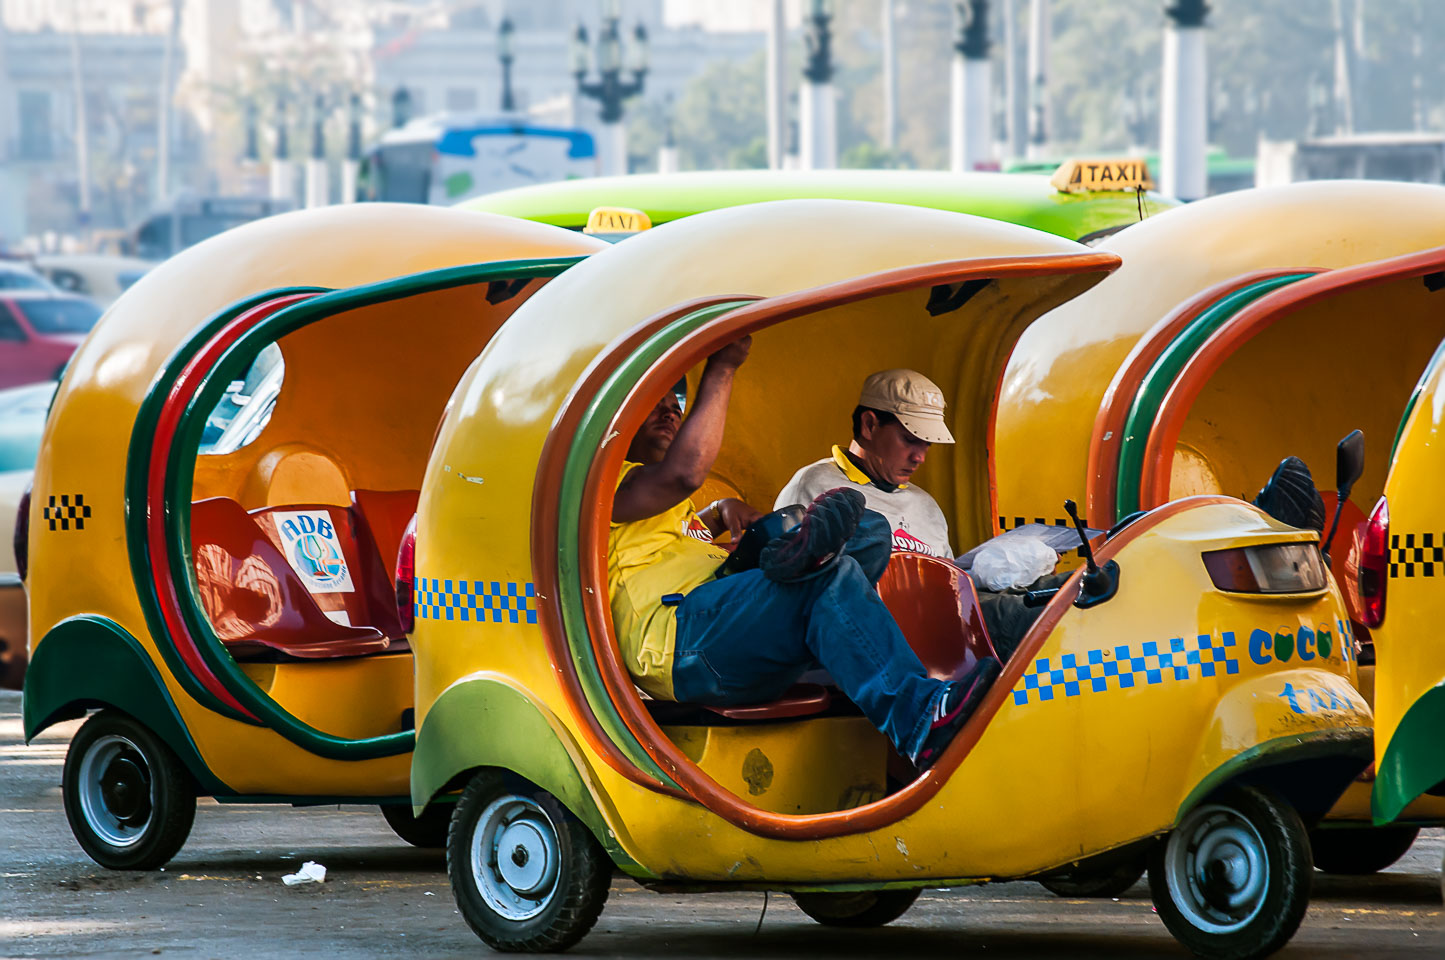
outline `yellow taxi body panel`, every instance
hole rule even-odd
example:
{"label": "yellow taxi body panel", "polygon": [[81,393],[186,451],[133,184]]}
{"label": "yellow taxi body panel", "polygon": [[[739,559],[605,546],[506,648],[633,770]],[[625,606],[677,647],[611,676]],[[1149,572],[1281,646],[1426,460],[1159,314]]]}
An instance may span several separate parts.
{"label": "yellow taxi body panel", "polygon": [[1375,642],[1376,776],[1373,808],[1378,819],[1407,818],[1419,803],[1445,804],[1440,797],[1419,798],[1423,791],[1445,785],[1445,646],[1440,641],[1438,626],[1445,616],[1445,594],[1440,585],[1445,569],[1436,559],[1445,543],[1445,503],[1441,499],[1441,478],[1445,473],[1445,367],[1438,352],[1422,378],[1398,437],[1384,491],[1389,513],[1388,571],[1384,622],[1370,631]]}
{"label": "yellow taxi body panel", "polygon": [[[81,614],[110,620],[137,640],[160,676],[198,753],[215,778],[235,793],[375,797],[407,794],[408,755],[360,761],[327,761],[266,728],[226,718],[193,700],[166,666],[143,616],[128,554],[125,489],[128,449],[139,409],[161,364],[210,316],[245,298],[286,286],[345,288],[424,271],[487,261],[586,255],[606,244],[568,231],[506,218],[417,205],[368,204],[298,212],[248,224],[181,253],[152,270],[114,304],[76,352],[54,400],[36,468],[31,516],[29,587],[32,657],[54,624]],[[353,444],[308,464],[288,459],[289,449],[258,442],[228,458],[199,458],[195,496],[234,496],[252,507],[268,505],[266,490],[254,478],[280,470],[280,496],[338,503],[337,483],[416,486],[432,430],[406,425],[407,409],[365,410],[365,429],[352,430]],[[335,736],[369,736],[398,731],[412,699],[411,656],[254,666],[254,679],[293,712]],[[392,308],[363,319],[361,338],[336,335],[321,343],[302,329],[286,347],[290,381],[266,434],[283,431],[293,402],[340,424],[358,421],[302,375],[351,371],[361,385],[378,382],[399,352],[432,349],[422,339],[403,336],[409,321],[424,331],[431,318]],[[44,515],[51,495],[83,496],[88,513],[83,529],[50,530]],[[435,394],[438,413],[450,384],[420,384]],[[352,472],[328,486],[328,461]]]}

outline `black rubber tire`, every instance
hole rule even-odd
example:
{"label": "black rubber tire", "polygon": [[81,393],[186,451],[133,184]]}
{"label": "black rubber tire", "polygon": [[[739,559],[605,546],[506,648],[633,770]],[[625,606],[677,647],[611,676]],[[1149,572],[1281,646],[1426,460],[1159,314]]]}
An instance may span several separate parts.
{"label": "black rubber tire", "polygon": [[1067,873],[1044,878],[1038,881],[1043,887],[1058,896],[1066,898],[1113,898],[1120,897],[1137,883],[1145,874],[1148,858],[1140,857],[1117,863],[1107,868],[1084,868]]}
{"label": "black rubber tire", "polygon": [[1369,875],[1389,867],[1400,859],[1410,848],[1419,833],[1419,828],[1412,826],[1392,826],[1376,828],[1348,828],[1311,831],[1309,835],[1315,867],[1324,873],[1346,875]]}
{"label": "black rubber tire", "polygon": [[[92,716],[75,735],[66,754],[62,778],[63,804],[73,833],[85,853],[103,867],[118,870],[150,870],[167,863],[184,845],[195,818],[196,796],[194,781],[171,749],[147,727],[127,715],[107,708]],[[137,831],[122,844],[104,835],[105,825],[89,817],[117,817],[117,825]],[[110,784],[110,796],[90,790],[89,814],[82,799],[83,777]],[[102,762],[106,755],[112,758],[102,771],[87,766],[86,758],[93,753],[92,764]],[[146,798],[135,797],[137,787],[145,788]]]}
{"label": "black rubber tire", "polygon": [[[586,827],[570,814],[552,795],[530,783],[495,770],[484,770],[474,775],[457,803],[447,847],[447,866],[454,897],[462,917],[479,938],[498,952],[562,952],[580,941],[596,922],[608,897],[613,868],[611,860]],[[494,802],[512,796],[533,802],[544,813],[557,844],[557,872],[549,902],[538,915],[522,920],[508,918],[487,903],[471,863],[471,847],[482,816]]]}
{"label": "black rubber tire", "polygon": [[[1153,904],[1169,931],[1195,955],[1210,960],[1250,960],[1265,957],[1282,948],[1296,932],[1307,910],[1312,882],[1313,866],[1307,833],[1297,812],[1277,795],[1259,788],[1243,787],[1218,795],[1185,815],[1177,829],[1152,847],[1148,870]],[[1234,929],[1212,930],[1198,924],[1180,908],[1180,900],[1197,902],[1199,894],[1208,899],[1208,893],[1175,890],[1175,873],[1168,867],[1172,859],[1188,851],[1193,822],[1208,823],[1209,811],[1222,809],[1245,821],[1258,837],[1257,851],[1265,865],[1260,905]]]}
{"label": "black rubber tire", "polygon": [[455,805],[448,803],[428,805],[420,817],[413,816],[411,805],[405,804],[384,804],[379,808],[388,825],[398,837],[413,846],[426,849],[444,849],[447,845],[449,826]]}
{"label": "black rubber tire", "polygon": [[854,928],[880,927],[898,919],[913,905],[922,890],[916,889],[849,892],[815,892],[790,894],[798,907],[813,920],[827,926]]}

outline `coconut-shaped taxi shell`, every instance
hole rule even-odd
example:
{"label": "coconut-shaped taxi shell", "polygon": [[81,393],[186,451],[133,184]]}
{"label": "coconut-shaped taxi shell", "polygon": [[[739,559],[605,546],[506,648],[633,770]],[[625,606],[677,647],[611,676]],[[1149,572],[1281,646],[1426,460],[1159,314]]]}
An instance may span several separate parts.
{"label": "coconut-shaped taxi shell", "polygon": [[[955,446],[935,446],[915,481],[938,499],[960,542],[971,545],[991,527],[988,439],[994,391],[1011,346],[1029,320],[1096,283],[1118,260],[1056,236],[992,220],[911,206],[835,200],[789,200],[699,213],[630,238],[571,268],[518,309],[459,383],[429,464],[418,509],[416,577],[425,588],[412,638],[417,664],[418,751],[413,769],[413,801],[423,802],[467,765],[487,761],[427,727],[438,696],[451,697],[483,671],[502,670],[560,717],[579,715],[566,701],[558,670],[570,664],[566,653],[549,655],[548,643],[563,643],[556,580],[593,598],[607,591],[547,538],[577,540],[606,518],[612,488],[582,498],[578,492],[594,456],[620,456],[636,426],[625,421],[653,406],[690,369],[694,377],[736,318],[756,310],[751,355],[735,377],[722,452],[714,465],[715,479],[765,511],[794,471],[847,443],[862,381],[879,368],[912,367],[935,379],[946,397]],[[577,415],[624,396],[617,425],[590,437]],[[631,353],[674,334],[684,332],[666,354]],[[568,624],[565,641],[587,643],[586,627]],[[482,616],[470,620],[444,608],[474,605]],[[716,327],[695,312],[707,304],[718,310]],[[598,556],[583,546],[584,564]]]}
{"label": "coconut-shaped taxi shell", "polygon": [[[1098,286],[1040,319],[1021,337],[1004,377],[997,422],[999,526],[1062,521],[1065,497],[1087,505],[1089,523],[1106,526],[1132,510],[1193,493],[1254,494],[1285,455],[1299,455],[1311,466],[1321,489],[1334,488],[1335,442],[1352,428],[1363,428],[1369,438],[1366,470],[1355,497],[1366,504],[1379,494],[1394,426],[1431,350],[1445,332],[1445,316],[1419,279],[1380,288],[1378,279],[1366,275],[1309,309],[1298,309],[1299,300],[1320,271],[1380,261],[1445,244],[1445,187],[1368,181],[1328,181],[1235,192],[1188,204],[1125,229],[1097,245],[1122,257],[1123,267]],[[1232,344],[1213,344],[1230,355],[1176,416],[1177,444],[1152,497],[1135,495],[1142,471],[1130,451],[1149,440],[1151,414],[1177,387],[1171,377],[1226,317],[1247,307],[1267,311],[1277,302],[1278,323],[1262,317]],[[1217,319],[1187,324],[1215,303]],[[1117,469],[1121,495],[1107,482]],[[1153,379],[1139,382],[1154,361]]]}
{"label": "coconut-shaped taxi shell", "polygon": [[[606,244],[554,227],[492,215],[416,205],[368,204],[294,212],[245,225],[185,250],[155,268],[115,302],[74,355],[51,409],[36,469],[30,524],[30,589],[32,646],[60,619],[82,613],[107,617],[139,639],[148,635],[128,562],[127,511],[166,510],[164,504],[127,501],[127,457],[137,425],[138,412],[162,366],[214,315],[262,292],[299,288],[345,288],[448,267],[512,259],[585,256]],[[311,351],[310,373],[337,377],[362,391],[385,380],[387,358],[339,335],[329,348]],[[393,455],[419,475],[432,427],[418,427],[420,449]],[[375,431],[353,421],[349,432],[362,447],[384,442]],[[436,394],[430,415],[434,425],[452,383],[423,385]],[[409,416],[401,405],[391,419]],[[333,417],[346,418],[347,410],[336,409]],[[52,515],[70,522],[51,525]]]}

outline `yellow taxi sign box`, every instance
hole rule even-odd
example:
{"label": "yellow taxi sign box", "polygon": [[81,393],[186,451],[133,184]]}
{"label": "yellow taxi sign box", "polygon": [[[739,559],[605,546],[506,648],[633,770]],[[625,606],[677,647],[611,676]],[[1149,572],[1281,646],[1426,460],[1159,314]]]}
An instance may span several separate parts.
{"label": "yellow taxi sign box", "polygon": [[652,224],[647,214],[634,208],[604,206],[595,208],[590,212],[583,232],[587,234],[634,233],[645,231],[651,228]]}
{"label": "yellow taxi sign box", "polygon": [[1152,190],[1155,185],[1146,161],[1142,158],[1071,159],[1060,165],[1050,179],[1050,183],[1060,192],[1079,193],[1110,191],[1134,191],[1138,189]]}

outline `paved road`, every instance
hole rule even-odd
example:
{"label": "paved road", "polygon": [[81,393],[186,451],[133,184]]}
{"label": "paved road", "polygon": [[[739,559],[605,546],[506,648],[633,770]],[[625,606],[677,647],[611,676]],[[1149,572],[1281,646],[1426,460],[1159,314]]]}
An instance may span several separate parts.
{"label": "paved road", "polygon": [[[78,723],[53,728],[27,748],[20,743],[19,695],[0,691],[0,957],[340,958],[461,958],[488,954],[455,913],[440,853],[413,850],[394,838],[375,810],[347,808],[304,809],[202,802],[189,843],[163,873],[108,873],[85,858],[68,831],[58,790],[64,750]],[[619,878],[599,925],[571,956],[841,957],[1119,958],[1186,957],[1154,915],[1143,883],[1117,901],[1063,901],[1027,882],[925,894],[903,920],[880,931],[840,932],[820,927],[801,914],[786,897],[772,896],[758,933],[762,894],[721,894],[685,897],[655,894]],[[1445,957],[1445,932],[1438,877],[1445,832],[1432,831],[1396,866],[1375,878],[1345,879],[1317,875],[1316,894],[1304,926],[1280,958]],[[318,860],[329,868],[325,884],[287,888],[279,880],[306,859]]]}

